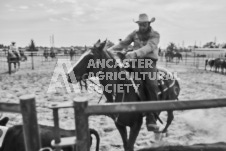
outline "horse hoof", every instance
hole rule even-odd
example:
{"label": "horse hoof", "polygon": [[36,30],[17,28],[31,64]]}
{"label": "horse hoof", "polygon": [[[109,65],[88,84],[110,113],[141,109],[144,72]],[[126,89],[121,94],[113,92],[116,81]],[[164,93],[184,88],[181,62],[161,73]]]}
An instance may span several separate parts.
{"label": "horse hoof", "polygon": [[163,133],[165,137],[168,137],[169,136],[168,131],[167,131]]}
{"label": "horse hoof", "polygon": [[162,140],[163,138],[163,133],[154,133],[154,138],[155,142],[158,142]]}

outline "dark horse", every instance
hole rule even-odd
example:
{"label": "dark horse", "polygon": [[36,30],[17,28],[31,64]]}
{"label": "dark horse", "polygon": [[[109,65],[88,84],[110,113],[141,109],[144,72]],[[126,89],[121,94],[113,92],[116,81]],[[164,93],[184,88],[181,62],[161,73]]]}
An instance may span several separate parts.
{"label": "dark horse", "polygon": [[178,52],[174,53],[173,51],[167,51],[165,54],[166,61],[168,62],[172,62],[175,57],[177,59],[176,62],[177,63],[181,62],[179,61],[182,60],[182,54]]}
{"label": "dark horse", "polygon": [[209,64],[210,68],[210,72],[211,71],[213,66],[214,66],[215,62],[215,59],[206,59],[205,62],[205,71],[206,69],[206,68]]}
{"label": "dark horse", "polygon": [[[105,41],[101,43],[100,40],[94,45],[94,47],[84,53],[75,65],[68,72],[68,80],[70,83],[75,82],[86,83],[86,79],[89,78],[90,73],[95,76],[99,76],[99,81],[103,89],[104,87],[103,93],[107,99],[107,103],[120,102],[136,102],[141,101],[142,90],[142,86],[140,86],[138,92],[134,83],[138,81],[125,78],[126,79],[119,78],[115,79],[115,78],[111,79],[110,80],[108,76],[104,76],[104,78],[100,78],[101,75],[106,75],[110,73],[115,73],[113,74],[119,75],[123,69],[119,67],[120,65],[114,57],[112,53],[106,50],[107,48],[107,42]],[[125,151],[133,151],[135,142],[141,128],[143,120],[143,113],[121,113],[110,116],[114,121],[117,128],[122,138],[123,144]],[[166,80],[165,83],[168,86],[161,92],[163,93],[161,98],[165,100],[174,100],[178,98],[179,93],[180,89],[179,84],[177,80]],[[123,87],[123,93],[115,90],[113,86],[117,84],[131,84],[134,86],[129,86],[129,92],[127,88]],[[166,132],[168,127],[171,123],[174,117],[173,115],[173,111],[168,111],[168,116],[167,123],[165,127],[162,132]],[[127,135],[127,131],[126,126],[130,127],[129,138]],[[102,68],[103,63],[107,66]],[[95,64],[95,66],[90,66],[91,64]],[[129,73],[126,70],[125,73]],[[143,82],[141,80],[137,82]]]}
{"label": "dark horse", "polygon": [[167,51],[166,50],[165,55],[166,62],[172,62],[173,58],[173,52],[171,51]]}
{"label": "dark horse", "polygon": [[[4,139],[2,143],[2,146],[0,146],[0,151],[25,151],[25,142],[23,132],[23,125],[15,125],[11,127],[8,127],[8,131],[6,133]],[[42,151],[51,151],[53,150],[52,143],[51,143],[54,139],[54,127],[50,126],[42,125],[38,125],[39,129],[39,133],[40,139],[42,146]],[[97,131],[93,129],[90,129],[90,147],[92,144],[92,140],[93,140],[91,136],[92,135],[96,137],[96,150],[94,151],[99,151],[99,144],[100,140],[99,135]],[[61,129],[59,130],[59,134],[61,138],[66,137],[71,137],[75,136],[75,130],[71,130]],[[5,118],[0,119],[0,137],[1,139],[2,132],[1,128],[3,127],[5,130],[8,120],[9,122],[9,118],[7,117],[3,117]],[[63,151],[75,151],[72,146],[64,146],[62,147]]]}
{"label": "dark horse", "polygon": [[225,60],[224,58],[221,66],[222,74],[224,74],[224,71],[226,75],[226,57]]}
{"label": "dark horse", "polygon": [[16,70],[16,64],[18,64],[18,71],[20,67],[20,59],[19,55],[15,52],[10,52],[12,53],[8,52],[7,61],[11,69],[11,63],[15,64],[14,65],[14,69]]}
{"label": "dark horse", "polygon": [[45,57],[45,61],[49,60],[48,59],[48,55],[49,56],[48,50],[44,50],[43,56]]}
{"label": "dark horse", "polygon": [[213,69],[211,68],[215,68],[215,72],[220,72],[220,68],[221,69],[221,73],[224,74],[224,70],[226,70],[226,59],[224,58],[218,58],[214,59],[206,59],[205,62],[205,69],[206,71],[206,67],[209,65],[210,67],[210,71]]}
{"label": "dark horse", "polygon": [[49,55],[52,59],[52,61],[55,57],[56,59],[56,53],[53,51],[55,50],[51,50]]}
{"label": "dark horse", "polygon": [[181,59],[182,62],[182,54],[178,52],[176,52],[173,56],[173,58],[177,58],[176,62],[179,63]]}

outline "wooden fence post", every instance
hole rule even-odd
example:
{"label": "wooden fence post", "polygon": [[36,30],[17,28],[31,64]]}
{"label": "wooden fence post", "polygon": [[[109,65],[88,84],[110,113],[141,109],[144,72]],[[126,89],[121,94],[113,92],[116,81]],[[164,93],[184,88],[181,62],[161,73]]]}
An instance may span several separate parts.
{"label": "wooden fence post", "polygon": [[88,121],[88,116],[85,112],[85,108],[86,109],[88,105],[88,101],[86,99],[82,98],[76,98],[76,100],[74,100],[75,119],[76,130],[77,144],[77,151],[89,151],[90,147],[89,148],[90,142],[90,137]]}
{"label": "wooden fence post", "polygon": [[186,51],[185,58],[185,65],[187,65],[187,53]]}
{"label": "wooden fence post", "polygon": [[[54,126],[55,144],[57,144],[61,142],[60,133],[59,123],[59,119],[58,108],[54,108],[53,110],[53,114]],[[61,147],[57,146],[55,148],[56,151],[61,151]]]}
{"label": "wooden fence post", "polygon": [[199,68],[199,57],[197,57],[196,64],[196,68]]}
{"label": "wooden fence post", "polygon": [[196,53],[194,51],[194,59],[193,66],[197,65],[196,64]]}
{"label": "wooden fence post", "polygon": [[25,144],[26,151],[38,151],[41,147],[41,143],[39,134],[39,130],[38,126],[36,110],[35,98],[34,95],[24,95],[20,97],[20,101],[21,111],[23,118],[23,132]]}
{"label": "wooden fence post", "polygon": [[34,61],[33,54],[34,56],[33,51],[32,49],[31,53],[31,57],[32,65],[32,70],[34,70]]}
{"label": "wooden fence post", "polygon": [[12,71],[11,67],[11,64],[8,60],[8,72],[10,76],[11,74],[11,69]]}

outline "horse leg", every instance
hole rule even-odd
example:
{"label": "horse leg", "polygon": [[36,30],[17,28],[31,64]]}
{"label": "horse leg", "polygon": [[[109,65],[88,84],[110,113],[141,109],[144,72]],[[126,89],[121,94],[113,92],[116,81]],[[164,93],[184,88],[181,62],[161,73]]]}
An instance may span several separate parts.
{"label": "horse leg", "polygon": [[14,70],[16,70],[16,62],[14,62]]}
{"label": "horse leg", "polygon": [[130,131],[128,143],[128,149],[125,151],[134,151],[134,145],[138,135],[142,125],[143,120],[142,122],[143,118],[140,118],[139,120],[135,122],[135,123],[130,129]]}
{"label": "horse leg", "polygon": [[165,127],[162,132],[162,133],[166,133],[168,128],[172,122],[174,118],[173,111],[167,111],[168,117],[167,118],[167,122]]}
{"label": "horse leg", "polygon": [[18,71],[20,68],[20,62],[18,62]]}
{"label": "horse leg", "polygon": [[121,136],[123,142],[123,146],[125,150],[126,151],[127,151],[128,140],[127,139],[127,133],[126,126],[121,125],[116,122],[115,123],[115,124]]}

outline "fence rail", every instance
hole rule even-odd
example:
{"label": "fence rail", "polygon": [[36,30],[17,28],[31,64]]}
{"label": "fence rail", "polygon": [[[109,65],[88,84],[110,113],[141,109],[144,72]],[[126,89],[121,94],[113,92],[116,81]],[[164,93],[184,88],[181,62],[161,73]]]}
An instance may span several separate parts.
{"label": "fence rail", "polygon": [[77,141],[78,142],[77,146],[77,151],[89,151],[89,144],[87,140],[87,136],[89,135],[88,117],[89,115],[98,114],[112,114],[116,113],[135,112],[145,112],[156,111],[177,110],[199,109],[213,108],[220,107],[226,107],[226,97],[221,99],[200,100],[178,101],[166,101],[156,102],[158,101],[152,102],[146,102],[124,103],[115,103],[103,105],[88,105],[88,101],[83,99],[81,100],[76,99],[74,102],[75,115],[80,115],[75,118],[76,123]]}
{"label": "fence rail", "polygon": [[21,113],[21,109],[19,104],[13,103],[0,103],[0,111],[3,112],[8,112],[17,113]]}
{"label": "fence rail", "polygon": [[[70,56],[71,55],[65,54],[57,55],[55,59],[50,58],[46,60],[42,54],[39,54],[31,56],[29,51],[29,53],[27,55],[27,61],[21,61],[20,64],[20,69],[31,69],[29,70],[37,69],[44,66],[47,68],[49,67],[49,66],[53,68],[57,60],[58,59],[71,59]],[[166,62],[165,56],[160,56],[159,59],[158,64],[160,64],[164,66],[177,65],[177,67],[183,67],[193,68],[204,69],[205,65],[205,59],[210,58],[211,56],[211,55],[204,57],[198,57],[193,55],[195,54],[190,54],[192,55],[183,55],[183,60],[180,60],[179,64],[175,58],[173,62]],[[6,55],[0,55],[0,73],[3,73],[8,71],[8,63],[6,57]],[[75,62],[81,55],[82,54],[77,54],[73,56],[72,61]]]}

